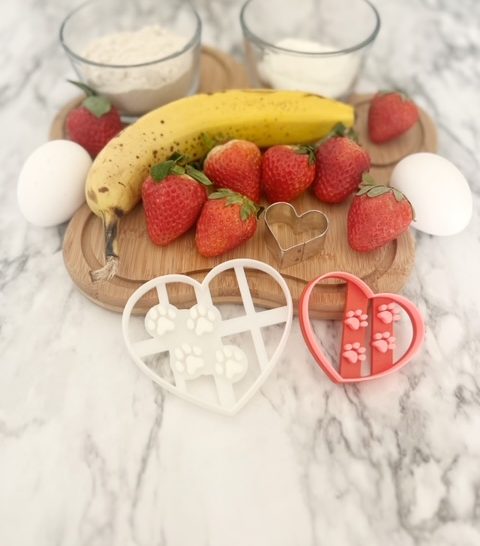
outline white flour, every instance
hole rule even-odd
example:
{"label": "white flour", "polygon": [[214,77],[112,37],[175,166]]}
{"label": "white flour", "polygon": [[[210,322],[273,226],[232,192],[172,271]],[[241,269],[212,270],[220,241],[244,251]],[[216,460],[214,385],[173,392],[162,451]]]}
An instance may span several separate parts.
{"label": "white flour", "polygon": [[187,39],[158,25],[150,25],[136,31],[115,33],[99,37],[88,44],[82,54],[86,59],[100,63],[121,66],[111,67],[85,65],[85,78],[90,86],[100,93],[106,95],[124,114],[139,115],[168,102],[189,94],[195,84],[193,67],[194,55],[192,51],[187,52],[178,57],[145,66],[128,66],[157,60],[179,51],[186,45]]}
{"label": "white flour", "polygon": [[[345,97],[350,91],[356,77],[361,61],[361,55],[355,52],[348,54],[325,57],[304,57],[286,52],[274,51],[267,51],[259,66],[260,78],[267,84],[274,88],[281,89],[292,89],[321,94],[333,98]],[[292,38],[286,38],[277,42],[275,46],[296,51],[315,52],[332,52],[333,48],[314,41]]]}

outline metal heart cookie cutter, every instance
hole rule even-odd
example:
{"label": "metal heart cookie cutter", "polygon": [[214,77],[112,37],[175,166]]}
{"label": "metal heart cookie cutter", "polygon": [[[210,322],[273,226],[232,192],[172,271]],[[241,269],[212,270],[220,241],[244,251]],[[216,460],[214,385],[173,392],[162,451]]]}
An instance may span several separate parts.
{"label": "metal heart cookie cutter", "polygon": [[[277,260],[280,268],[284,268],[294,265],[311,257],[317,254],[323,249],[329,224],[327,216],[322,212],[318,210],[309,210],[299,215],[292,204],[285,202],[278,202],[267,207],[264,213],[265,228],[265,239],[267,246]],[[293,232],[296,235],[310,231],[315,231],[315,235],[305,241],[289,246],[285,246],[282,244],[272,228],[274,224],[286,224]]]}

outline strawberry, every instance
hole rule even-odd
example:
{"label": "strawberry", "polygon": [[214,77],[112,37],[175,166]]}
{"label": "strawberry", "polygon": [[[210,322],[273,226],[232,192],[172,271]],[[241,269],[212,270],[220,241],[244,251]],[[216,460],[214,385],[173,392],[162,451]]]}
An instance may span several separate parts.
{"label": "strawberry", "polygon": [[118,110],[104,97],[99,96],[89,87],[82,83],[70,81],[74,84],[81,88],[87,95],[81,105],[71,110],[68,114],[66,120],[66,128],[68,136],[71,140],[79,144],[89,152],[92,157],[96,156],[109,141],[121,131],[123,127]]}
{"label": "strawberry", "polygon": [[200,254],[207,257],[218,256],[238,246],[253,236],[256,230],[257,222],[257,214],[259,207],[246,197],[227,189],[222,189],[210,195],[202,210],[200,217],[197,223],[196,236],[196,245]]}
{"label": "strawberry", "polygon": [[282,201],[291,202],[300,195],[312,184],[315,176],[315,153],[312,147],[306,146],[277,145],[268,149],[263,156],[261,168],[261,180],[262,188],[267,198],[270,203]]}
{"label": "strawberry", "polygon": [[348,241],[352,249],[361,252],[367,252],[383,246],[389,242],[395,239],[407,230],[414,217],[412,205],[401,191],[385,186],[368,183],[363,185],[352,201],[347,220]]}
{"label": "strawberry", "polygon": [[227,188],[246,196],[255,202],[259,202],[260,194],[261,152],[257,145],[251,142],[244,140],[230,140],[229,142],[213,147],[205,158],[204,165],[204,171],[207,177],[219,188]]}
{"label": "strawberry", "polygon": [[150,176],[144,182],[142,186],[142,198],[146,218],[148,234],[153,243],[162,246],[167,245],[190,229],[196,222],[207,199],[206,185],[212,185],[201,172],[188,165],[184,167],[177,164],[182,157],[176,154],[176,158],[152,167]]}
{"label": "strawberry", "polygon": [[368,125],[369,137],[372,142],[379,144],[396,138],[401,135],[413,126],[419,120],[419,112],[417,107],[414,102],[405,95],[398,92],[380,92],[375,95],[371,102],[368,117]]}
{"label": "strawberry", "polygon": [[331,135],[320,143],[316,152],[316,170],[315,179],[312,187],[315,195],[318,199],[327,203],[340,203],[356,190],[361,183],[363,173],[369,170],[371,162],[368,152],[355,142],[353,132],[343,127],[336,127]]}

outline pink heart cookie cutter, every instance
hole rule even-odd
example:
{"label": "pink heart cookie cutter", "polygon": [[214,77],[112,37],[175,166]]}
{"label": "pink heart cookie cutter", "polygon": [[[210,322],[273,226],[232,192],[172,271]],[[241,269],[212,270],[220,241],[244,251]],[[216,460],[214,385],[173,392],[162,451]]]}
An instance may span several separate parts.
{"label": "pink heart cookie cutter", "polygon": [[[397,371],[411,360],[419,350],[423,342],[425,333],[424,321],[417,307],[405,297],[396,294],[386,293],[375,294],[366,283],[354,275],[344,272],[331,272],[314,279],[305,287],[299,302],[299,317],[302,334],[311,353],[318,364],[332,381],[339,384],[365,381],[382,377]],[[309,303],[313,290],[318,284],[328,279],[337,279],[346,281],[346,301],[344,310],[341,348],[339,370],[335,368],[318,343],[310,318]],[[400,321],[400,309],[406,312],[412,326],[412,338],[409,346],[404,353],[396,362],[393,358],[395,346],[394,325]],[[369,341],[371,349],[370,358],[370,373],[362,376],[362,365],[367,357],[367,345]]]}

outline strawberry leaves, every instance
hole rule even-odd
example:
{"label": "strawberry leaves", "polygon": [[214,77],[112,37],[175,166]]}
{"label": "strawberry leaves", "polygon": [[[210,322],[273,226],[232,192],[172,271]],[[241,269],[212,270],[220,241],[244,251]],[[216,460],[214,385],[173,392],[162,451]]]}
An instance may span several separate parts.
{"label": "strawberry leaves", "polygon": [[395,199],[399,202],[406,198],[405,197],[403,193],[400,191],[394,188],[392,188]]}
{"label": "strawberry leaves", "polygon": [[320,146],[330,139],[334,137],[342,137],[349,138],[358,144],[358,136],[354,129],[350,127],[350,128],[346,127],[343,123],[340,122],[335,125],[328,134],[316,143],[316,146],[319,147]]}
{"label": "strawberry leaves", "polygon": [[313,146],[305,145],[297,145],[295,151],[297,154],[306,155],[308,154],[308,163],[311,165],[315,164],[316,160],[315,150]]}
{"label": "strawberry leaves", "polygon": [[376,184],[375,180],[373,178],[370,174],[367,173],[362,176],[362,183],[359,190],[355,195],[358,196],[362,196],[364,195],[370,198],[373,198],[390,193],[392,193],[396,201],[400,203],[405,200],[408,202],[412,210],[413,219],[415,219],[415,211],[412,205],[406,196],[399,190],[395,188],[388,186]]}
{"label": "strawberry leaves", "polygon": [[172,160],[169,160],[162,163],[152,166],[150,173],[152,177],[155,181],[159,182],[165,179],[172,171],[176,163]]}
{"label": "strawberry leaves", "polygon": [[99,118],[108,113],[112,108],[110,103],[107,98],[99,96],[89,96],[83,101],[82,105],[93,114],[98,118]]}
{"label": "strawberry leaves", "polygon": [[213,184],[207,176],[201,171],[197,169],[190,165],[186,165],[185,168],[185,173],[193,178],[198,182],[206,186],[212,186]]}
{"label": "strawberry leaves", "polygon": [[99,118],[108,113],[112,109],[112,105],[106,97],[100,96],[93,89],[87,85],[81,82],[77,82],[72,80],[66,80],[70,83],[78,87],[86,94],[86,98],[83,100],[82,105],[94,115]]}
{"label": "strawberry leaves", "polygon": [[150,173],[154,181],[159,182],[163,180],[171,174],[180,175],[187,175],[195,180],[205,186],[212,186],[213,184],[205,174],[201,171],[189,164],[184,164],[186,161],[186,157],[176,151],[168,160],[162,163],[152,166]]}
{"label": "strawberry leaves", "polygon": [[220,200],[221,199],[225,200],[225,205],[230,206],[236,205],[240,206],[240,214],[242,221],[246,221],[253,215],[258,215],[261,211],[261,207],[258,207],[251,199],[229,189],[220,189],[209,195],[209,199],[215,200],[216,199]]}
{"label": "strawberry leaves", "polygon": [[203,132],[200,137],[205,148],[207,153],[215,147],[229,142],[232,138],[225,135],[219,134],[213,136],[210,134]]}
{"label": "strawberry leaves", "polygon": [[377,184],[374,179],[369,173],[365,173],[362,178],[362,182],[359,191],[355,194],[358,196],[366,195],[369,197],[377,197],[384,194],[389,193],[393,193],[396,200],[399,202],[406,198],[404,194],[399,190],[395,188],[388,186]]}

